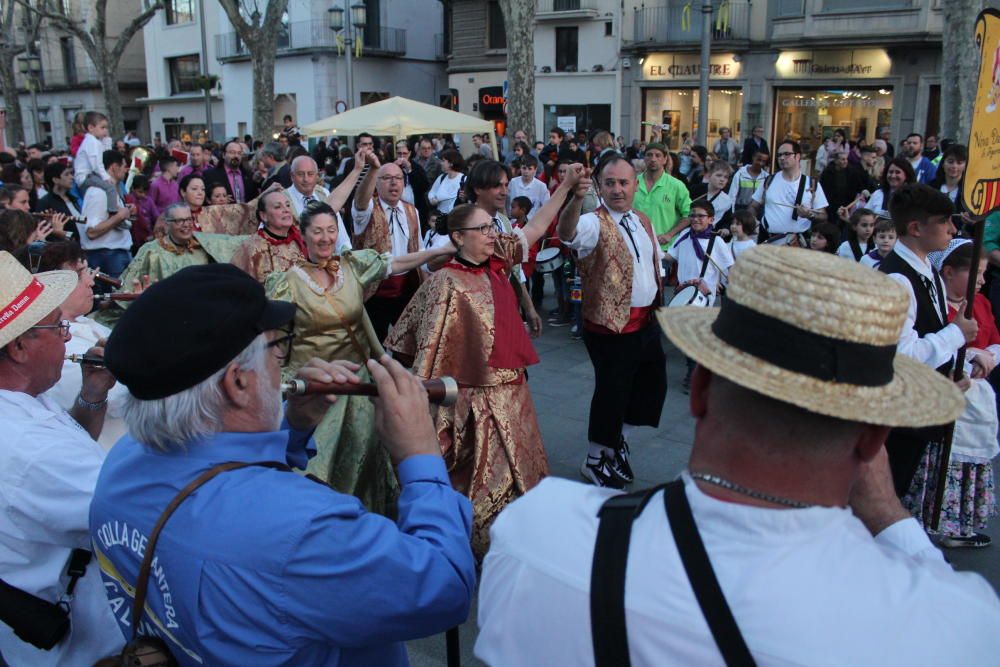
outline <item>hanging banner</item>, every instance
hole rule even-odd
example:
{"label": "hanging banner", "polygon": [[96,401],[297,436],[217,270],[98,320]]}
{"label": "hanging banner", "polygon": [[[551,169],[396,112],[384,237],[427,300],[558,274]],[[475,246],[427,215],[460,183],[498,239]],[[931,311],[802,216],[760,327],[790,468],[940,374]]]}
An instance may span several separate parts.
{"label": "hanging banner", "polygon": [[963,202],[969,212],[980,217],[1000,208],[1000,10],[986,9],[980,13],[976,21],[975,38],[979,53],[979,74],[968,146],[969,158],[964,179]]}

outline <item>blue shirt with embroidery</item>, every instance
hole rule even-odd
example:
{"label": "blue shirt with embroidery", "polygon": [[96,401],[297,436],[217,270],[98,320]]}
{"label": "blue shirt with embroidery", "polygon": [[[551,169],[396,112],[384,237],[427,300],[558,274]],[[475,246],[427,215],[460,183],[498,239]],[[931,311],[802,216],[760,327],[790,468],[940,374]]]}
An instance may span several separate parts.
{"label": "blue shirt with embroidery", "polygon": [[[469,500],[452,489],[443,460],[436,456],[411,456],[398,466],[401,492],[398,523],[366,511],[358,500],[292,472],[256,467],[224,472],[200,487],[179,506],[162,531],[155,552],[140,634],[155,634],[164,639],[180,665],[407,665],[404,641],[440,632],[466,621],[475,584],[475,564],[469,545],[472,509]],[[134,586],[150,532],[165,507],[184,486],[212,466],[229,461],[279,461],[304,468],[311,433],[282,430],[268,433],[221,433],[163,453],[125,437],[110,451],[101,470],[90,511],[91,534],[109,601],[125,636],[131,637]]]}

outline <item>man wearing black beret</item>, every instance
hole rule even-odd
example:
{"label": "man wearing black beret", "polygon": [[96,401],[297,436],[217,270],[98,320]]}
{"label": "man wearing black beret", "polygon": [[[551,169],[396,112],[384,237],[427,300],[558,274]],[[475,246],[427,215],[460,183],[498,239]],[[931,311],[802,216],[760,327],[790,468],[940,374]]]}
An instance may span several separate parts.
{"label": "man wearing black beret", "polygon": [[[290,471],[289,465],[303,469],[314,446],[310,435],[334,396],[311,396],[289,399],[282,415],[279,368],[289,349],[295,305],[267,299],[260,283],[230,264],[189,267],[147,289],[126,312],[107,343],[107,366],[131,393],[124,412],[129,432],[111,451],[100,474],[91,508],[90,527],[109,600],[126,638],[138,626],[139,634],[159,637],[180,665],[229,664],[406,664],[405,640],[437,633],[465,621],[476,579],[470,546],[471,504],[451,488],[421,383],[388,357],[367,364],[379,390],[375,411],[376,427],[396,466],[401,488],[398,523],[367,512],[358,500]],[[356,364],[313,359],[296,376],[318,382],[358,382]],[[154,527],[169,503],[215,468],[219,473],[180,501],[155,540]],[[133,620],[140,562],[151,566],[143,614]]]}

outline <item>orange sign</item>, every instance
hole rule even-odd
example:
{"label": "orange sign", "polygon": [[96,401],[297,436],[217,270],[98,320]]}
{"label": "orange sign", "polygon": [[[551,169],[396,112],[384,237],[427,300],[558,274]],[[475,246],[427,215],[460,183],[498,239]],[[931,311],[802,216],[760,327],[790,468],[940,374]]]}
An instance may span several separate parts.
{"label": "orange sign", "polygon": [[976,24],[975,39],[980,55],[979,74],[968,146],[969,154],[963,189],[963,204],[974,215],[984,216],[1000,208],[1000,12],[993,9],[986,9],[979,14]]}

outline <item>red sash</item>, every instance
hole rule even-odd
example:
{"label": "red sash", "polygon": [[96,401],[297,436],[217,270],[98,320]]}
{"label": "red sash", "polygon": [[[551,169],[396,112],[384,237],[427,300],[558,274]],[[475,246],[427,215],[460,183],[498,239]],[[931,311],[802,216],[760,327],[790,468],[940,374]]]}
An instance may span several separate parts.
{"label": "red sash", "polygon": [[641,330],[651,323],[653,317],[656,309],[654,305],[643,307],[630,307],[629,319],[627,323],[620,332],[616,332],[588,320],[584,320],[583,325],[586,330],[595,333],[607,335],[616,335],[630,333]]}
{"label": "red sash", "polygon": [[294,242],[298,245],[304,256],[308,257],[305,244],[300,232],[297,226],[293,224],[289,229],[288,233],[284,238],[277,237],[267,232],[264,226],[257,230],[257,234],[262,238],[270,245],[286,245]]}

